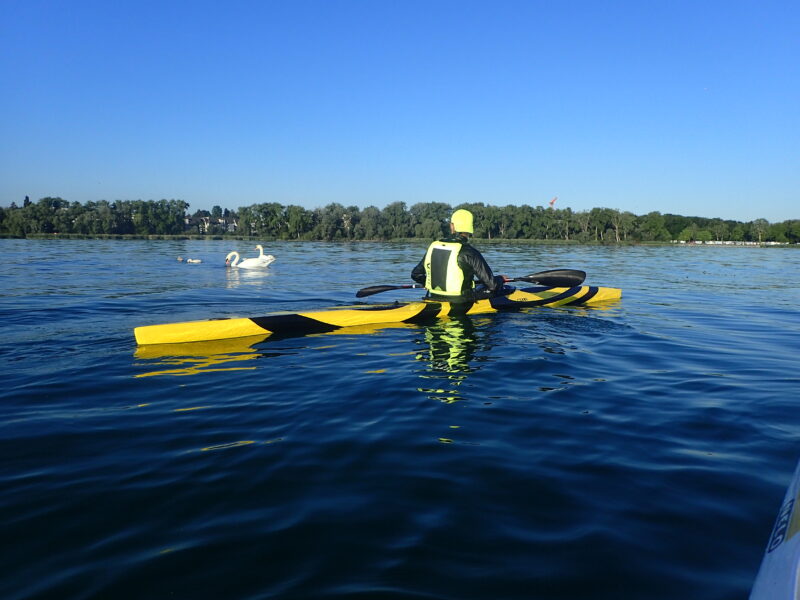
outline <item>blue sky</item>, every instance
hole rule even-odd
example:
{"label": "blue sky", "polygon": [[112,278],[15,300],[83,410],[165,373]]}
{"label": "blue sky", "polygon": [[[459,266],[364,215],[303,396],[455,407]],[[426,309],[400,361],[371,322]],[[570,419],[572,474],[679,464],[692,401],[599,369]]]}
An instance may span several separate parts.
{"label": "blue sky", "polygon": [[772,222],[800,218],[800,2],[792,1],[535,1],[295,0],[279,2],[0,0],[0,205],[55,195],[71,201],[177,198],[191,203],[190,211],[267,202],[318,207],[331,203],[382,207],[394,201],[542,205],[558,195],[557,207],[580,211],[602,206],[642,214],[652,211],[747,221],[762,217]]}

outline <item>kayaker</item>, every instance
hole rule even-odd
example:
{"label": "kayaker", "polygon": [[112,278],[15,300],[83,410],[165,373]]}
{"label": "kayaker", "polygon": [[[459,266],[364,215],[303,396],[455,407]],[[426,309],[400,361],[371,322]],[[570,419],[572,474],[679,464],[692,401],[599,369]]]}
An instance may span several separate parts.
{"label": "kayaker", "polygon": [[[431,243],[424,257],[412,270],[411,277],[415,282],[425,285],[430,297],[449,301],[466,302],[497,295],[504,286],[504,276],[494,276],[491,269],[479,251],[469,244],[469,238],[473,233],[473,215],[469,210],[459,209],[452,214],[450,221],[450,236]],[[475,277],[482,285],[476,288]]]}

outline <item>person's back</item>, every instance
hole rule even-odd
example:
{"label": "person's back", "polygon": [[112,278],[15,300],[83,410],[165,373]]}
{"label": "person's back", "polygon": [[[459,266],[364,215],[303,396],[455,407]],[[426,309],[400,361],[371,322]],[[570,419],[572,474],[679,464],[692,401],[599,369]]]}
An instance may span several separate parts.
{"label": "person's back", "polygon": [[[503,286],[503,278],[494,276],[491,269],[479,251],[470,245],[469,237],[473,232],[473,215],[468,211],[461,209],[453,213],[450,224],[451,235],[431,243],[424,257],[412,270],[411,277],[417,283],[424,284],[431,298],[457,302],[465,302],[493,295]],[[483,284],[483,289],[475,290],[475,277]]]}

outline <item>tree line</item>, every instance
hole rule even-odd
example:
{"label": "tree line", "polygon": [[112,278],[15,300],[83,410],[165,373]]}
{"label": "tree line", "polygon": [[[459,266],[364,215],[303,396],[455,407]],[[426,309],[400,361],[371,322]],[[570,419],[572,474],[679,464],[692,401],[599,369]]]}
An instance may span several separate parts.
{"label": "tree line", "polygon": [[0,207],[0,235],[24,237],[34,234],[123,235],[231,235],[290,240],[385,240],[415,238],[431,239],[446,233],[449,216],[455,209],[466,208],[474,214],[475,237],[489,239],[561,240],[566,241],[611,243],[689,241],[724,241],[800,243],[800,219],[771,223],[762,218],[749,222],[667,214],[656,211],[641,215],[609,208],[595,208],[585,211],[525,205],[492,206],[481,203],[468,203],[455,206],[438,202],[419,203],[407,207],[405,202],[394,202],[381,209],[374,206],[362,208],[334,203],[315,209],[277,203],[257,203],[231,211],[220,207],[188,213],[189,204],[181,200],[121,200],[78,203],[51,196],[33,202],[26,198],[21,207],[13,203],[7,208]]}

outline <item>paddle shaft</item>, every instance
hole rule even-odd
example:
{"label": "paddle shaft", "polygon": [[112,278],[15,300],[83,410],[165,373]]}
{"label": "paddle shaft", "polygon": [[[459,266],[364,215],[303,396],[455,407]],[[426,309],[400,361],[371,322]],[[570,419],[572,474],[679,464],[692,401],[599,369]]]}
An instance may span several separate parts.
{"label": "paddle shaft", "polygon": [[424,288],[424,286],[419,284],[411,284],[407,285],[379,285],[366,287],[361,289],[356,293],[356,297],[363,297],[387,291],[406,289]]}
{"label": "paddle shaft", "polygon": [[[585,271],[564,269],[554,269],[515,278],[505,278],[506,282],[518,281],[522,281],[530,283],[536,283],[550,287],[574,287],[582,284],[586,276]],[[363,297],[387,291],[406,289],[417,289],[426,287],[420,284],[410,284],[408,285],[379,285],[366,287],[361,289],[356,293],[356,297]]]}

